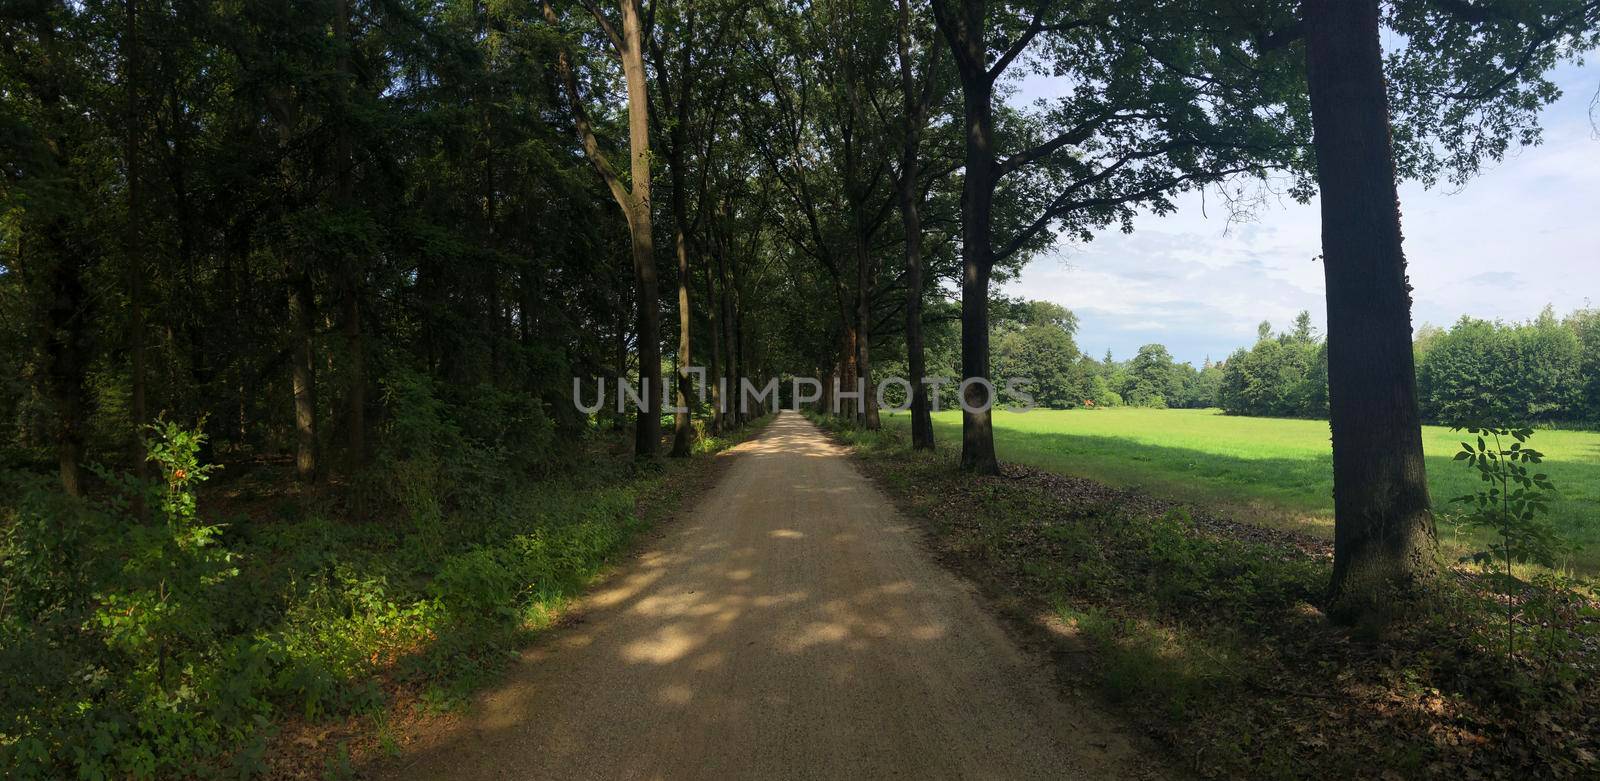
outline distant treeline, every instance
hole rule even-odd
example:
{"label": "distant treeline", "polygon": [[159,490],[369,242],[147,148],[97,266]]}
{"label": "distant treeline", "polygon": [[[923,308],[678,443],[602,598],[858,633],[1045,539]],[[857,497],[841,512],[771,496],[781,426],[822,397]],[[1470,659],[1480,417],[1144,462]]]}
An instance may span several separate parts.
{"label": "distant treeline", "polygon": [[[1039,406],[1058,409],[1125,406],[1191,408],[1214,407],[1222,380],[1222,365],[1208,362],[1201,368],[1175,361],[1166,347],[1157,343],[1143,346],[1133,358],[1119,361],[1108,351],[1100,360],[1082,353],[1074,341],[1078,323],[1076,315],[1058,305],[1037,301],[1000,303],[992,337],[992,375],[1000,379],[1022,377],[1032,381],[1026,388]],[[945,349],[944,360],[953,364],[958,355]],[[1002,401],[1015,402],[1002,391]]]}
{"label": "distant treeline", "polygon": [[[1217,407],[1232,415],[1321,418],[1328,416],[1327,346],[1304,311],[1289,329],[1279,332],[1263,321],[1254,346],[1237,350],[1223,362],[1205,361],[1201,367],[1175,361],[1163,344],[1144,345],[1132,359],[1117,361],[1109,352],[1099,360],[1081,353],[1074,341],[1078,321],[1070,311],[1041,301],[1013,304],[1006,318],[998,320],[993,340],[996,377],[1026,376],[1034,380],[1029,390],[1041,406],[1055,408],[1135,406],[1192,408]],[[1460,424],[1487,421],[1524,424],[1592,426],[1600,422],[1600,309],[1582,309],[1560,319],[1549,306],[1532,321],[1512,323],[1464,317],[1448,329],[1426,324],[1417,330],[1415,344],[1419,397],[1424,418],[1431,423]]]}
{"label": "distant treeline", "polygon": [[[1562,319],[1549,307],[1529,322],[1511,323],[1463,317],[1447,330],[1430,324],[1417,329],[1415,347],[1419,400],[1425,421],[1448,425],[1490,422],[1550,425],[1593,425],[1600,421],[1600,309],[1579,310]],[[1309,317],[1303,313],[1292,331],[1274,336],[1265,323],[1255,346],[1235,352],[1223,365],[1223,380],[1215,404],[1231,414],[1322,418],[1327,414],[1327,357],[1324,343],[1309,330]]]}

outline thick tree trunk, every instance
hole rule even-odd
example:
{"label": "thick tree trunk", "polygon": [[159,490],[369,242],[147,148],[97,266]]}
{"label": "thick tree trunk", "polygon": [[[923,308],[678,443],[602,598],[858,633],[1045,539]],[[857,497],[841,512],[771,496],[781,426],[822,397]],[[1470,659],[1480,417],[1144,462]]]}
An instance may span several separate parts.
{"label": "thick tree trunk", "polygon": [[[992,88],[986,77],[974,79],[964,78],[964,110],[966,126],[966,167],[963,198],[963,234],[961,332],[963,381],[989,378],[989,338],[988,297],[992,258],[993,145]],[[963,416],[962,469],[982,474],[999,474],[999,467],[994,447],[992,425],[992,399],[985,398],[985,389],[981,383],[974,382],[966,388]]]}
{"label": "thick tree trunk", "polygon": [[290,353],[291,377],[297,449],[296,454],[296,476],[302,482],[314,482],[318,475],[318,439],[316,427],[316,409],[313,349],[314,318],[312,293],[309,275],[302,270],[291,282],[288,294],[288,311],[292,333]]}
{"label": "thick tree trunk", "polygon": [[[974,378],[988,379],[989,373],[988,292],[989,270],[964,260],[962,290],[962,359],[963,381]],[[966,404],[963,408],[963,440],[960,464],[962,469],[981,474],[999,474],[999,468],[993,441],[991,399],[986,398],[987,390],[981,383],[972,382],[963,394]]]}
{"label": "thick tree trunk", "polygon": [[[925,121],[926,105],[917,93],[910,51],[911,37],[909,0],[899,0],[898,48],[906,124],[902,144],[902,161],[899,188],[899,203],[905,235],[904,258],[907,290],[906,309],[907,379],[911,386],[910,411],[913,449],[931,450],[935,447],[928,394],[923,381],[926,373],[924,343],[921,326],[923,274],[919,179],[920,173],[920,135]],[[935,78],[930,69],[927,79]]]}
{"label": "thick tree trunk", "polygon": [[[965,130],[965,166],[962,211],[963,238],[962,259],[962,381],[988,379],[989,351],[988,316],[988,286],[993,260],[992,233],[992,207],[995,179],[995,153],[993,147],[993,80],[990,76],[984,26],[986,11],[984,0],[964,0],[951,9],[938,2],[933,7],[937,24],[953,53],[962,86]],[[977,381],[968,385],[963,410],[962,470],[985,474],[998,474],[999,467],[994,448],[992,426],[992,399],[985,398],[985,388]]]}
{"label": "thick tree trunk", "polygon": [[1405,268],[1379,36],[1378,0],[1306,0],[1303,7],[1307,38],[1307,61],[1321,204],[1323,255],[1327,293],[1330,418],[1333,445],[1335,512],[1335,560],[1330,592],[1330,615],[1346,620],[1385,615],[1391,602],[1432,567],[1435,536],[1425,475],[1411,338],[1409,285]]}

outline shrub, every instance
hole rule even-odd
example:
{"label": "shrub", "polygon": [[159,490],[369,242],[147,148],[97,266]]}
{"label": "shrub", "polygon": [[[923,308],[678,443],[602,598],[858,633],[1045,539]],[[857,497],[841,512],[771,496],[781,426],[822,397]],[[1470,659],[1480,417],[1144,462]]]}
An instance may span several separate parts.
{"label": "shrub", "polygon": [[332,522],[315,510],[230,526],[205,520],[197,510],[194,489],[213,469],[198,462],[203,438],[197,431],[165,423],[152,432],[150,451],[162,477],[148,485],[102,471],[116,491],[98,502],[72,499],[45,477],[0,473],[0,487],[11,500],[0,517],[0,681],[0,764],[12,778],[145,778],[252,773],[260,770],[268,724],[286,712],[314,719],[381,707],[380,674],[411,681],[454,700],[505,656],[491,653],[542,622],[586,583],[637,526],[636,499],[654,478],[613,479],[605,485],[512,479],[508,460],[488,461],[499,473],[476,477],[479,486],[504,484],[504,491],[466,499],[449,483],[460,469],[438,453],[471,456],[482,451],[416,385],[405,389],[407,414],[392,422],[397,441],[385,444],[386,468],[405,463],[433,481],[427,487],[432,526],[397,530],[390,524]]}
{"label": "shrub", "polygon": [[[244,648],[221,641],[226,613],[215,609],[223,582],[237,574],[234,554],[217,543],[222,527],[198,519],[193,490],[214,468],[197,463],[203,435],[166,422],[153,426],[148,457],[160,467],[160,480],[152,485],[102,472],[102,476],[121,489],[116,498],[97,504],[65,497],[37,479],[11,477],[21,499],[5,525],[0,592],[7,596],[0,626],[0,676],[31,685],[6,686],[0,700],[0,761],[24,776],[47,776],[53,763],[68,757],[80,776],[150,776],[174,771],[187,755],[212,756],[241,737],[247,728],[215,719],[215,708],[229,709],[246,723],[261,711],[259,702],[250,696],[218,697],[218,668],[239,671]],[[129,508],[147,507],[148,519]]]}

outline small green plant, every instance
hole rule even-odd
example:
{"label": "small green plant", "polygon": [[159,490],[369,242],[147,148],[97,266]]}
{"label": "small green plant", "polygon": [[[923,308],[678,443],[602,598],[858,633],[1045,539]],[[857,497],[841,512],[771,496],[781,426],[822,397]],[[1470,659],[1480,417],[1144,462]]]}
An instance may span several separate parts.
{"label": "small green plant", "polygon": [[1491,530],[1496,538],[1486,550],[1473,552],[1462,558],[1480,565],[1499,588],[1506,604],[1506,651],[1508,661],[1515,652],[1516,595],[1521,584],[1512,571],[1515,563],[1532,563],[1554,568],[1563,544],[1547,517],[1557,489],[1545,473],[1530,473],[1529,465],[1539,465],[1544,455],[1526,445],[1533,434],[1532,429],[1482,426],[1463,428],[1476,439],[1462,443],[1454,459],[1476,470],[1485,487],[1452,500],[1468,508],[1459,520],[1463,526]]}

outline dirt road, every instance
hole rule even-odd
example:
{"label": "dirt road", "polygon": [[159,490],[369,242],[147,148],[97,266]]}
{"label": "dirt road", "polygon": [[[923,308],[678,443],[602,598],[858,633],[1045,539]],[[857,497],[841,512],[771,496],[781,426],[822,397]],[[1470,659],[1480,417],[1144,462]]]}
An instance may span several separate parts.
{"label": "dirt road", "polygon": [[554,632],[520,660],[503,684],[480,698],[456,730],[426,740],[382,772],[395,778],[505,779],[1002,778],[1142,778],[1156,775],[1116,723],[1085,703],[1063,702],[1044,663],[1019,650],[966,584],[931,560],[915,530],[821,433],[798,414],[782,413],[760,437],[738,447],[724,476],[691,512],[584,603],[581,622]]}

